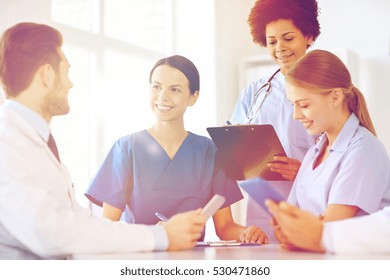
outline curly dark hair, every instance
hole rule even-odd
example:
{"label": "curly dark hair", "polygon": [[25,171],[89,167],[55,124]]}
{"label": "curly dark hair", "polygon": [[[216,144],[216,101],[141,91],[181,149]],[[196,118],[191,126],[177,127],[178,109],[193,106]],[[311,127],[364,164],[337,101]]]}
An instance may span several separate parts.
{"label": "curly dark hair", "polygon": [[257,0],[252,8],[248,18],[248,22],[250,27],[252,37],[254,42],[263,46],[266,47],[266,37],[265,30],[268,23],[281,19],[288,19],[292,20],[295,26],[306,36],[312,36],[314,42],[320,33],[320,26],[318,20],[319,9],[316,0]]}

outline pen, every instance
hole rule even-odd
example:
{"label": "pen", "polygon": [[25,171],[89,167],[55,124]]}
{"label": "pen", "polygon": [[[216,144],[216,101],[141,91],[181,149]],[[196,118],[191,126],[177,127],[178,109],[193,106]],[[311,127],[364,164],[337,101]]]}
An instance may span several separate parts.
{"label": "pen", "polygon": [[168,218],[164,215],[161,213],[157,212],[156,211],[155,216],[159,218],[160,220],[166,222],[164,221],[168,221]]}

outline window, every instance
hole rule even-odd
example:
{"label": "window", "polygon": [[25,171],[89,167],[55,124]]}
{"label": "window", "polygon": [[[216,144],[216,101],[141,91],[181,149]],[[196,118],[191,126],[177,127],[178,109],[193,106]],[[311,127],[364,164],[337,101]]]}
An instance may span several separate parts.
{"label": "window", "polygon": [[[215,0],[184,1],[180,0],[36,0],[32,1],[18,0],[1,0],[0,5],[0,28],[4,30],[17,22],[26,21],[46,23],[60,30],[64,37],[63,49],[71,65],[69,73],[74,85],[69,94],[71,110],[67,116],[53,118],[51,125],[62,159],[69,169],[76,189],[77,200],[84,206],[88,206],[88,202],[83,193],[115,140],[124,135],[146,128],[152,124],[154,119],[148,108],[149,88],[148,84],[149,72],[156,60],[164,56],[175,54],[184,55],[194,62],[201,74],[201,87],[200,96],[195,106],[188,108],[185,117],[186,130],[207,136],[206,127],[216,125],[217,111],[215,63],[216,59],[215,44]],[[212,235],[212,225],[206,233]],[[0,104],[3,96],[0,89]]]}
{"label": "window", "polygon": [[74,87],[69,94],[71,110],[67,118],[53,118],[52,129],[61,151],[61,156],[70,170],[75,186],[78,201],[86,207],[87,202],[83,194],[90,180],[115,140],[129,133],[143,129],[152,123],[153,117],[147,108],[149,95],[148,82],[149,72],[155,61],[170,51],[165,47],[171,39],[167,16],[170,12],[171,4],[168,0],[51,0],[50,15],[53,22],[64,33],[64,51],[71,65],[70,74]]}

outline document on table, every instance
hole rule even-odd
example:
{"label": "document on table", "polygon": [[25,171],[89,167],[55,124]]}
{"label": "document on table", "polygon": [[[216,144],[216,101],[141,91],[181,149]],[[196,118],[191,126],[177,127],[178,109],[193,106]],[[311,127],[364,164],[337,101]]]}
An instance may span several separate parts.
{"label": "document on table", "polygon": [[203,246],[210,247],[229,246],[260,246],[260,244],[256,243],[247,243],[239,242],[235,240],[221,240],[217,241],[203,241],[197,242],[197,247],[205,247]]}

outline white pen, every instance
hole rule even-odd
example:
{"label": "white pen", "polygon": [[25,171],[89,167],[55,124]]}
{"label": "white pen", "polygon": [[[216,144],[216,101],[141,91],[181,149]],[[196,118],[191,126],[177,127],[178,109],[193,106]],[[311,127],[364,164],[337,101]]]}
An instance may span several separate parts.
{"label": "white pen", "polygon": [[158,212],[155,213],[156,217],[157,217],[162,221],[166,222],[167,220],[168,222],[168,218],[163,214]]}

